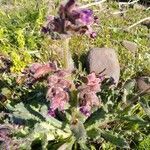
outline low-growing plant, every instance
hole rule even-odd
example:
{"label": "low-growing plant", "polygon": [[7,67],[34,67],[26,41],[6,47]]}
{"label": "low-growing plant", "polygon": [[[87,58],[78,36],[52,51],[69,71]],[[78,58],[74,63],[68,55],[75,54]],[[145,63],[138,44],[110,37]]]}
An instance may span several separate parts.
{"label": "low-growing plant", "polygon": [[[74,150],[81,149],[85,150],[90,149],[99,149],[97,148],[107,149],[110,147],[118,148],[122,149],[135,148],[138,144],[149,132],[149,120],[148,115],[149,115],[147,102],[143,99],[140,100],[140,103],[130,104],[129,98],[133,96],[133,92],[135,85],[133,81],[127,83],[121,90],[113,90],[111,80],[106,80],[102,74],[96,76],[94,72],[86,76],[78,73],[71,74],[64,70],[58,68],[55,63],[48,63],[44,64],[36,63],[25,69],[21,78],[18,78],[17,83],[23,83],[32,90],[36,88],[36,86],[42,85],[44,90],[39,90],[35,97],[29,99],[18,103],[19,104],[13,104],[15,102],[7,103],[6,107],[8,112],[5,121],[5,125],[10,123],[18,130],[14,130],[13,137],[15,137],[16,141],[22,143],[18,145],[18,149],[37,149],[35,148],[44,149],[72,149]],[[144,107],[145,112],[141,111]],[[132,142],[133,138],[136,143]]]}

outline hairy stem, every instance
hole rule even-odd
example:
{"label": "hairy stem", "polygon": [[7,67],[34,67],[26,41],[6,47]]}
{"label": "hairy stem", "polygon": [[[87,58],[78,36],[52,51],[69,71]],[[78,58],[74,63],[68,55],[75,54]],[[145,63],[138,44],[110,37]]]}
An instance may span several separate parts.
{"label": "hairy stem", "polygon": [[63,44],[62,42],[63,46],[63,67],[66,69],[70,68],[69,67],[69,60],[70,62],[69,57],[69,44],[70,38],[65,38],[62,40]]}

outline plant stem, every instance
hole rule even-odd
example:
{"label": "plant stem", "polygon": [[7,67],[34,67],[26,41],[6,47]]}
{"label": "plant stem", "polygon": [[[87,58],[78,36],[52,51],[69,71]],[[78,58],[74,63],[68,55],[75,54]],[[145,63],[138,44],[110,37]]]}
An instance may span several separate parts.
{"label": "plant stem", "polygon": [[69,60],[70,62],[69,57],[69,44],[70,38],[66,37],[68,38],[63,37],[65,38],[62,40],[63,44],[62,42],[63,46],[62,49],[63,47],[63,57],[62,55],[63,59],[63,65],[64,69],[69,69]]}

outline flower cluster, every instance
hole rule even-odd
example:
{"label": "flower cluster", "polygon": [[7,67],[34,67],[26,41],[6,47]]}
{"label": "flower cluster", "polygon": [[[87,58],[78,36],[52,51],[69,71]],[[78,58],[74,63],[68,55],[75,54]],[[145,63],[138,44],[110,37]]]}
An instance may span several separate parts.
{"label": "flower cluster", "polygon": [[[74,100],[74,98],[72,98],[70,93],[71,93],[74,86],[74,83],[69,80],[70,76],[70,73],[65,70],[60,70],[55,63],[53,63],[49,62],[45,64],[35,63],[33,64],[23,72],[26,77],[25,83],[29,85],[33,85],[36,81],[41,81],[39,80],[44,79],[47,81],[47,85],[48,91],[47,89],[46,99],[50,102],[50,106],[48,114],[54,117],[56,116],[56,110],[61,111],[63,112],[66,108],[67,104],[69,104],[69,101]],[[96,94],[101,91],[100,85],[101,87],[101,82],[104,80],[99,77],[98,78],[94,72],[86,76],[86,82],[84,83],[80,86],[75,89],[79,92],[77,92],[77,96],[79,99],[79,108],[82,113],[87,116],[90,116],[93,107],[99,107],[100,105],[100,101]]]}
{"label": "flower cluster", "polygon": [[46,97],[50,102],[51,103],[50,108],[48,113],[52,116],[55,117],[55,113],[57,109],[61,111],[64,111],[65,108],[64,108],[66,104],[69,100],[69,92],[71,88],[71,83],[70,81],[65,79],[68,75],[68,73],[64,71],[60,70],[57,71],[52,75],[48,77],[48,89]]}
{"label": "flower cluster", "polygon": [[90,9],[83,9],[76,5],[75,0],[69,0],[65,5],[61,5],[59,9],[58,16],[58,17],[49,16],[47,19],[47,23],[46,24],[42,29],[43,32],[46,33],[50,33],[50,34],[54,32],[60,33],[64,34],[72,32],[76,32],[80,34],[85,34],[93,38],[96,37],[96,33],[93,30],[91,26],[95,23],[97,23],[98,18],[95,16],[94,15],[92,10]]}
{"label": "flower cluster", "polygon": [[52,116],[54,117],[57,109],[63,112],[65,104],[69,101],[69,89],[71,88],[71,84],[69,80],[64,79],[70,75],[67,71],[60,70],[55,63],[47,62],[49,63],[44,64],[36,63],[32,64],[29,68],[26,68],[23,72],[23,76],[21,76],[21,78],[25,77],[25,81],[24,82],[28,85],[32,85],[36,82],[42,79],[46,79],[47,81],[47,85],[48,89],[46,97],[49,102],[50,100],[50,108],[48,113]]}
{"label": "flower cluster", "polygon": [[[35,83],[37,81],[43,77],[44,77],[48,74],[57,70],[57,65],[54,63],[49,62],[45,64],[36,63],[32,64],[29,68],[26,68],[22,73],[24,74],[22,75],[26,77],[25,82],[27,85],[31,85]],[[21,78],[18,78],[18,82],[20,79]]]}
{"label": "flower cluster", "polygon": [[97,78],[95,73],[94,72],[90,74],[87,77],[87,82],[83,85],[79,87],[79,104],[80,110],[84,115],[89,116],[90,116],[92,108],[95,106],[99,107],[100,105],[100,101],[96,94],[98,92],[100,92],[101,88],[100,90],[101,82],[102,82],[101,78]]}

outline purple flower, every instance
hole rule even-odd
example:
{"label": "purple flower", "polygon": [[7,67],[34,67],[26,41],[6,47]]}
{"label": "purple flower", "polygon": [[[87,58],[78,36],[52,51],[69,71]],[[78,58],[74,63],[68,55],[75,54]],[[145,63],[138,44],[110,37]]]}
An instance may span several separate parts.
{"label": "purple flower", "polygon": [[91,114],[91,107],[89,106],[82,106],[81,108],[80,106],[80,110],[85,116],[89,117]]}
{"label": "purple flower", "polygon": [[100,79],[96,77],[95,73],[94,72],[90,74],[87,76],[87,85],[90,89],[92,91],[99,92],[100,90]]}
{"label": "purple flower", "polygon": [[82,111],[81,112],[86,115],[87,113],[90,114],[91,114],[92,109],[93,107],[97,107],[100,106],[100,101],[95,92],[88,92],[88,93],[85,91],[80,92],[83,94],[81,99],[81,96],[80,98],[80,102],[79,106]]}
{"label": "purple flower", "polygon": [[60,78],[62,78],[70,76],[70,73],[68,71],[64,70],[58,70],[55,72],[55,76],[56,75]]}
{"label": "purple flower", "polygon": [[69,101],[69,97],[67,92],[66,92],[61,88],[57,87],[59,88],[54,88],[53,91],[53,97],[51,99],[51,108],[54,110],[58,109],[63,111],[64,109],[65,103]]}
{"label": "purple flower", "polygon": [[87,82],[83,85],[78,88],[79,90],[79,104],[80,110],[84,115],[89,116],[91,114],[93,106],[94,107],[99,107],[100,105],[100,101],[96,94],[96,93],[100,91],[100,87],[101,83],[99,78],[97,78],[95,73],[94,72],[90,74],[87,77]]}
{"label": "purple flower", "polygon": [[49,114],[54,117],[56,116],[54,115],[56,110],[58,109],[60,111],[64,111],[65,105],[68,103],[69,99],[69,94],[68,92],[71,87],[71,85],[70,81],[69,81],[64,78],[69,75],[68,74],[67,72],[62,70],[57,70],[59,71],[54,72],[54,74],[49,76],[48,79],[48,88],[49,86],[46,97],[49,102],[50,100],[50,112]]}
{"label": "purple flower", "polygon": [[44,65],[41,65],[43,66],[36,68],[38,69],[34,72],[33,76],[35,80],[36,79],[43,77],[41,76],[44,76],[49,73],[53,71],[55,71],[56,67],[55,69],[55,66],[52,65],[54,64],[48,63]]}
{"label": "purple flower", "polygon": [[96,33],[93,31],[91,26],[95,23],[97,23],[97,19],[98,19],[95,15],[94,17],[93,11],[90,9],[80,9],[80,7],[75,4],[75,0],[69,0],[65,5],[61,5],[59,9],[58,15],[60,16],[56,17],[50,17],[49,21],[48,19],[46,25],[42,28],[42,32],[45,33],[57,32],[61,34],[68,33],[68,34],[71,32],[76,32],[80,34],[85,34],[92,38],[94,38],[96,37]]}
{"label": "purple flower", "polygon": [[53,117],[56,117],[55,110],[54,111],[51,107],[48,112],[48,116],[49,115]]}
{"label": "purple flower", "polygon": [[86,25],[90,25],[94,23],[93,11],[89,9],[84,9],[79,11],[81,12],[78,14],[80,14],[79,17],[76,22],[78,22],[78,24]]}
{"label": "purple flower", "polygon": [[21,73],[25,75],[21,76],[21,79],[20,76],[17,80],[18,83],[20,83],[20,80],[23,79],[26,85],[34,85],[32,84],[39,80],[44,78],[45,77],[50,73],[55,72],[57,69],[57,65],[54,63],[49,62],[45,64],[35,63],[30,66],[28,67],[30,68],[25,68],[23,72]]}
{"label": "purple flower", "polygon": [[48,77],[48,86],[51,87],[60,87],[64,89],[68,89],[71,88],[71,82],[65,79],[66,76],[68,76],[67,72],[63,71],[56,71],[54,74]]}
{"label": "purple flower", "polygon": [[30,71],[33,75],[40,67],[44,66],[42,64],[38,63],[33,63],[29,68]]}
{"label": "purple flower", "polygon": [[88,81],[87,82],[88,87],[89,86],[93,86],[100,83],[100,79],[96,77],[96,74],[94,72],[90,74],[87,76]]}
{"label": "purple flower", "polygon": [[59,76],[53,75],[52,75],[48,77],[48,86],[51,87],[58,83],[59,78],[57,77]]}
{"label": "purple flower", "polygon": [[64,108],[66,104],[69,100],[69,96],[68,93],[61,88],[59,87],[53,87],[49,89],[47,93],[47,100],[50,100],[50,109],[48,114],[49,114],[54,117],[55,117],[55,113],[56,109],[61,110],[59,111],[64,111]]}

